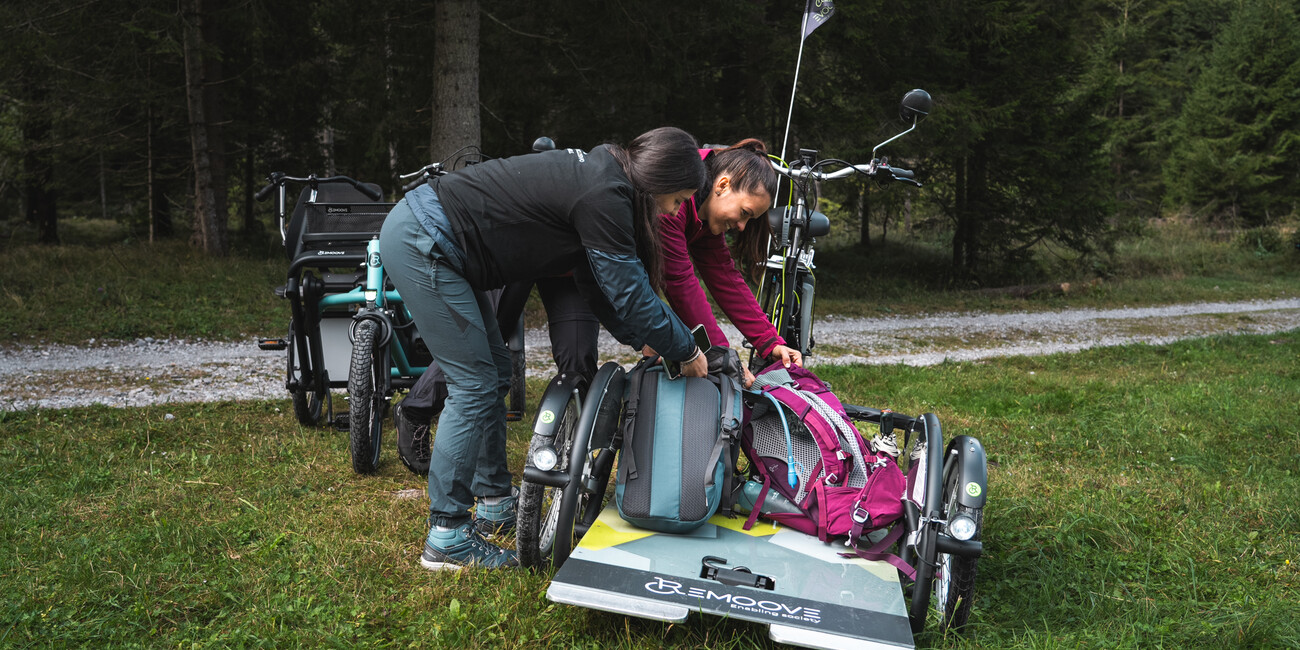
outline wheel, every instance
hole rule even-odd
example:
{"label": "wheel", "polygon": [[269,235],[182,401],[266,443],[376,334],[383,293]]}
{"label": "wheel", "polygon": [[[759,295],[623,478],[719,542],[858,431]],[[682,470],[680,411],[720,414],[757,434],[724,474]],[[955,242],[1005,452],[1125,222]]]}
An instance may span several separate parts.
{"label": "wheel", "polygon": [[563,493],[558,522],[563,526],[573,521],[572,526],[558,529],[572,531],[567,538],[560,536],[553,549],[552,560],[556,567],[562,565],[572,550],[599,516],[605,506],[607,489],[617,450],[621,445],[621,437],[616,436],[619,417],[622,411],[626,373],[617,362],[607,362],[594,376],[583,407],[570,453],[570,480]]}
{"label": "wheel", "polygon": [[615,459],[617,422],[622,403],[625,372],[617,363],[608,362],[596,373],[579,413],[571,392],[562,409],[550,409],[550,388],[539,409],[539,421],[547,411],[562,413],[553,437],[535,433],[529,458],[538,447],[551,443],[560,459],[555,470],[567,473],[569,478],[563,488],[542,486],[528,481],[522,483],[517,537],[521,563],[527,566],[538,566],[549,562],[556,567],[561,566],[604,507],[608,483]]}
{"label": "wheel", "polygon": [[[934,596],[939,615],[938,621],[941,632],[949,629],[960,630],[968,621],[972,605],[978,558],[955,556],[945,553],[938,553],[938,575],[934,582]],[[958,491],[961,487],[960,475],[955,465],[946,468],[943,486],[943,510],[946,520],[963,513],[975,521],[975,534],[972,540],[979,540],[982,530],[982,508],[969,507],[958,503]]]}
{"label": "wheel", "polygon": [[386,357],[379,345],[379,325],[377,321],[367,319],[360,322],[355,329],[348,383],[349,395],[349,424],[352,464],[355,471],[362,474],[372,474],[377,468],[381,448],[382,424],[386,409],[386,401],[384,375],[387,371]]}
{"label": "wheel", "polygon": [[[516,543],[521,565],[531,567],[547,565],[553,554],[559,521],[563,488],[551,487],[525,480],[521,482],[516,529]],[[553,470],[567,472],[572,443],[579,418],[578,399],[571,394],[562,409],[546,410],[539,407],[539,418],[544,417],[544,413],[558,413],[552,435],[535,433],[530,443],[529,456],[530,462],[537,449],[550,444],[557,453],[558,464]],[[566,527],[571,537],[572,519]]]}
{"label": "wheel", "polygon": [[525,390],[526,376],[525,355],[523,350],[515,351],[511,350],[512,372],[508,397],[508,404],[507,417],[508,421],[519,421],[524,416],[526,395]]}
{"label": "wheel", "polygon": [[[937,545],[938,530],[933,523],[922,523],[914,549],[906,548],[903,559],[915,567],[915,577],[907,593],[910,599],[909,618],[913,634],[918,634],[923,631],[928,614],[938,558]],[[942,472],[943,455],[938,451],[942,435],[937,417],[928,413],[923,416],[924,425],[920,434],[926,442],[926,455],[921,461],[920,469],[910,466],[908,472],[920,471],[917,481],[925,481],[924,498],[920,505],[922,517],[942,517],[942,484],[937,481],[935,472]]]}
{"label": "wheel", "polygon": [[937,557],[935,548],[936,544],[937,532],[933,526],[927,525],[922,528],[917,546],[917,551],[914,564],[916,571],[915,579],[910,589],[910,602],[909,617],[913,634],[919,634],[924,628],[929,609],[931,592],[933,587]]}
{"label": "wheel", "polygon": [[292,395],[295,416],[300,423],[305,426],[319,426],[325,403],[329,393],[329,382],[327,372],[322,368],[320,377],[315,387],[300,388],[294,391]]}

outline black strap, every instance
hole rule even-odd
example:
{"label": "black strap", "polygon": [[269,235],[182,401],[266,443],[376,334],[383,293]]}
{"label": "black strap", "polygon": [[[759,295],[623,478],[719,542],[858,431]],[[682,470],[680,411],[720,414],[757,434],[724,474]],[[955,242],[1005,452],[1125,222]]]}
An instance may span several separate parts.
{"label": "black strap", "polygon": [[646,369],[659,357],[648,357],[641,360],[628,375],[630,387],[623,415],[622,436],[622,452],[621,465],[626,468],[626,480],[633,480],[637,478],[637,473],[633,450],[633,436],[642,383]]}
{"label": "black strap", "polygon": [[[719,436],[705,467],[713,468],[720,458],[724,461],[725,467],[722,499],[720,507],[725,515],[729,517],[734,516],[732,510],[736,500],[734,493],[734,477],[738,451],[736,441],[740,423],[734,415],[735,400],[740,390],[740,386],[736,379],[728,374],[707,376],[709,380],[718,388],[720,395],[720,411]],[[706,486],[713,484],[712,472]]]}

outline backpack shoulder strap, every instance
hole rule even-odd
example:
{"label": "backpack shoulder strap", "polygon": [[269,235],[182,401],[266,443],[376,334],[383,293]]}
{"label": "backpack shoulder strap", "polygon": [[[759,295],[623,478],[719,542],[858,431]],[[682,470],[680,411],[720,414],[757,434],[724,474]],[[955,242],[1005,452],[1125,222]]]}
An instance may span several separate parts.
{"label": "backpack shoulder strap", "polygon": [[656,358],[643,358],[628,375],[628,394],[623,413],[622,434],[622,454],[620,463],[626,467],[626,478],[632,480],[637,478],[637,473],[632,443],[637,413],[639,406],[640,392],[646,370]]}

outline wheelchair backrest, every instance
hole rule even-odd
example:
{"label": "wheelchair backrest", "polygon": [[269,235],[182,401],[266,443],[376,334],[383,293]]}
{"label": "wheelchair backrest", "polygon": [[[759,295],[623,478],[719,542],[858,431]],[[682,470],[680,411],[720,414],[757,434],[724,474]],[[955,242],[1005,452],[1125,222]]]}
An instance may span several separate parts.
{"label": "wheelchair backrest", "polygon": [[[359,241],[363,243],[378,234],[384,218],[394,204],[374,201],[347,183],[330,183],[320,185],[313,200],[311,187],[303,187],[286,228],[285,240],[287,257],[292,261],[307,248],[331,245],[351,245]],[[382,194],[378,185],[367,183],[368,187]]]}

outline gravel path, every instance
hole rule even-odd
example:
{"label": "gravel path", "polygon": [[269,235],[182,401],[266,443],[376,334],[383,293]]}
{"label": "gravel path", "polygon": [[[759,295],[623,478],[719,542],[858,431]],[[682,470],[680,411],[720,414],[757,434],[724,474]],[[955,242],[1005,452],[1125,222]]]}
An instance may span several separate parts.
{"label": "gravel path", "polygon": [[[1034,313],[990,314],[948,314],[920,317],[856,318],[825,317],[816,324],[816,353],[809,365],[854,363],[928,365],[950,360],[963,361],[1005,356],[1049,354],[1133,343],[1161,344],[1214,334],[1271,333],[1300,329],[1300,298],[1267,301],[1204,303],[1145,308],[1083,309]],[[261,352],[253,341],[231,343],[143,339],[132,342],[90,340],[86,346],[26,346],[0,350],[0,410],[73,407],[94,404],[127,407],[183,402],[284,398],[284,352]],[[549,340],[543,328],[526,333],[529,376],[550,376]],[[600,345],[602,358],[632,359],[627,350],[602,331]],[[733,343],[740,339],[734,329],[723,325]]]}

